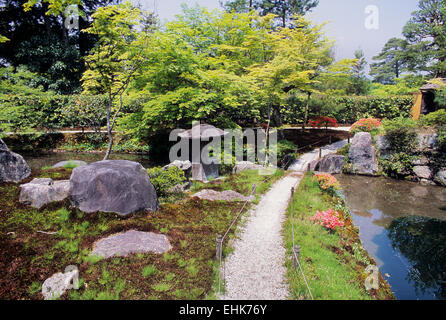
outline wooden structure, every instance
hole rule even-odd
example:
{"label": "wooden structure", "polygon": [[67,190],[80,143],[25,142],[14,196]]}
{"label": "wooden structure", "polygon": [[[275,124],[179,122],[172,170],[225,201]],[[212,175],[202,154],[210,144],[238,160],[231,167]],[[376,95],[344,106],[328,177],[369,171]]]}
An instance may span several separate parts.
{"label": "wooden structure", "polygon": [[[420,91],[414,94],[414,105],[412,109],[412,115],[413,119],[418,120],[421,115],[430,113],[438,110],[440,106],[435,103],[435,91],[443,87],[439,84],[433,83],[428,83],[420,88]],[[440,78],[436,80],[438,80],[446,84],[446,78]]]}

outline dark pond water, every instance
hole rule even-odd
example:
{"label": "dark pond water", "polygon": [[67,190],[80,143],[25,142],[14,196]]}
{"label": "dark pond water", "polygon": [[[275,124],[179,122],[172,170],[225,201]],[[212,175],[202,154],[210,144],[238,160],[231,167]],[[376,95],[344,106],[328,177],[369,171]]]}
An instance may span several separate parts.
{"label": "dark pond water", "polygon": [[373,178],[341,175],[337,177],[341,183],[346,201],[352,211],[352,215],[355,225],[360,228],[360,236],[364,246],[375,259],[380,270],[383,275],[387,274],[391,277],[386,277],[397,299],[446,299],[446,188],[431,186],[424,186],[414,183],[383,178]]}
{"label": "dark pond water", "polygon": [[[61,161],[74,160],[81,160],[89,163],[98,161],[103,160],[105,154],[97,153],[84,153],[64,152],[62,153],[52,153],[35,155],[31,155],[23,154],[23,156],[31,168],[33,170],[40,169],[46,166],[52,166],[57,163]],[[124,154],[116,154],[112,153],[109,160],[128,160],[138,162],[145,168],[149,168],[160,164],[156,164],[146,155]]]}

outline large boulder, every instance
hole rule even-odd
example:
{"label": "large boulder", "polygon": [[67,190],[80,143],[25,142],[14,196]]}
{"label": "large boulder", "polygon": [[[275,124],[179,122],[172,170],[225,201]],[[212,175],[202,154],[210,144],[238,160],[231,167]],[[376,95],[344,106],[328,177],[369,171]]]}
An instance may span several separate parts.
{"label": "large boulder", "polygon": [[358,132],[352,139],[350,148],[349,153],[349,161],[351,164],[351,169],[352,173],[363,175],[368,175],[372,176],[378,174],[378,160],[376,156],[376,150],[373,144],[372,138],[370,133],[364,132]]}
{"label": "large boulder", "polygon": [[[321,160],[317,166],[317,171],[334,174],[342,173],[341,172],[344,164],[345,156],[342,155],[330,154],[328,155],[327,155]],[[311,170],[311,165],[310,168]]]}
{"label": "large boulder", "polygon": [[19,202],[29,205],[36,208],[40,208],[45,205],[52,202],[61,201],[67,198],[69,194],[70,183],[68,180],[62,181],[54,181],[48,178],[42,179],[35,179],[30,182],[31,183],[20,185],[21,191],[19,199]]}
{"label": "large boulder", "polygon": [[31,173],[31,169],[23,158],[23,157],[17,154],[10,151],[4,142],[0,138],[0,182],[19,182],[28,177]]}
{"label": "large boulder", "polygon": [[159,206],[156,192],[151,182],[148,174],[141,164],[135,162],[123,160],[107,160],[93,163],[85,166],[81,166],[74,169],[70,181],[70,197],[71,203],[82,211],[89,213],[101,211],[116,213],[123,216],[142,210],[156,211]]}

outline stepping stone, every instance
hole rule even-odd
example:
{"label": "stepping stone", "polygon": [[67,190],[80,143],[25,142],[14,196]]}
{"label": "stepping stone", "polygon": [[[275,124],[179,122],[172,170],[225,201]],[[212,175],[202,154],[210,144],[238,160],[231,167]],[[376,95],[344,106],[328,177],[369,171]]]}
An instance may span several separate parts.
{"label": "stepping stone", "polygon": [[193,195],[193,197],[197,197],[204,200],[216,201],[220,200],[225,201],[250,201],[254,200],[254,196],[248,197],[247,197],[241,194],[231,190],[229,190],[221,192],[216,191],[207,189],[205,189]]}
{"label": "stepping stone", "polygon": [[150,232],[143,232],[132,230],[126,232],[115,234],[100,240],[95,243],[91,256],[98,256],[106,258],[117,256],[126,256],[133,253],[144,253],[153,252],[159,254],[169,251],[172,248],[168,239],[164,234],[157,234]]}

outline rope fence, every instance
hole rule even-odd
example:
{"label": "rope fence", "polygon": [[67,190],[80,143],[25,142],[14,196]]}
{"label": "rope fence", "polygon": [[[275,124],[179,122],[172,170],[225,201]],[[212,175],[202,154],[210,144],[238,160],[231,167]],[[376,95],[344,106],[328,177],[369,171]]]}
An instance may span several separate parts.
{"label": "rope fence", "polygon": [[[223,259],[223,245],[230,231],[236,222],[240,217],[247,205],[251,200],[247,199],[244,203],[242,207],[237,214],[226,231],[223,235],[218,235],[216,241],[216,257],[219,262],[218,277],[218,296],[221,296],[221,291],[222,283],[225,279],[225,265]],[[294,267],[298,266],[303,278],[310,296],[313,301],[314,299],[311,290],[306,277],[299,260],[299,257],[301,249],[300,246],[295,244],[294,227],[294,194],[296,189],[300,182],[299,180],[291,189],[291,211],[290,220],[292,232],[292,239],[293,263]],[[313,143],[296,149],[295,151],[296,153],[300,150],[322,143],[327,137],[325,138]],[[257,185],[253,184],[251,193],[251,197],[255,196]],[[285,169],[290,163],[296,159],[290,158],[284,167]],[[272,175],[262,181],[265,183],[269,181],[273,176]],[[332,141],[332,136],[328,136],[330,145]],[[221,271],[223,265],[223,276]],[[322,149],[318,150],[321,154]],[[350,136],[348,139],[350,143]],[[307,170],[309,171],[309,165]]]}

